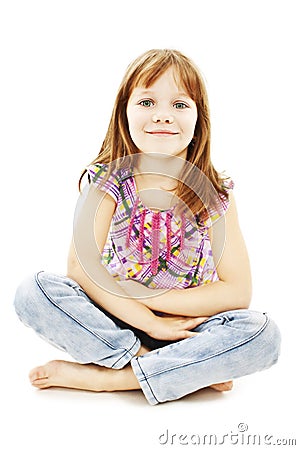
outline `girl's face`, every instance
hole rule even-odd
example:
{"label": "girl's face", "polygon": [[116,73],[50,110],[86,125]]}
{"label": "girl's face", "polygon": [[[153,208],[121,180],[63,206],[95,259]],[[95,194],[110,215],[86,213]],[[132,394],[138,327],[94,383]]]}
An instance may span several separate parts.
{"label": "girl's face", "polygon": [[197,118],[197,109],[196,104],[181,87],[176,84],[174,77],[172,67],[166,71],[148,88],[140,87],[136,87],[133,91],[128,101],[127,108],[127,115],[130,135],[134,143],[141,152],[148,153],[161,153],[181,157],[186,159],[187,152],[187,148],[193,137]]}

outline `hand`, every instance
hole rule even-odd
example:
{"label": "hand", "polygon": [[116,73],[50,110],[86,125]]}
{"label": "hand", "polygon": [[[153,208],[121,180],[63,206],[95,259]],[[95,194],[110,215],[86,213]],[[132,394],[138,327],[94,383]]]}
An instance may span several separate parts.
{"label": "hand", "polygon": [[192,317],[194,318],[179,316],[174,316],[160,317],[156,316],[153,323],[151,325],[151,330],[147,331],[147,334],[156,339],[163,340],[168,340],[173,341],[188,338],[196,335],[198,333],[190,331],[208,319],[208,317]]}

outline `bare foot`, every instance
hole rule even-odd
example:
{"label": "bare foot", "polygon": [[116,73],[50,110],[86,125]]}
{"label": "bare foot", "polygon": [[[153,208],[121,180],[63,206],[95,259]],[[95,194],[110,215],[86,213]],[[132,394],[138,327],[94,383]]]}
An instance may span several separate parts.
{"label": "bare foot", "polygon": [[103,391],[110,391],[128,389],[139,389],[140,387],[138,382],[134,375],[130,373],[131,369],[129,366],[119,370],[102,367],[92,364],[81,364],[67,361],[57,360],[53,360],[42,366],[37,367],[31,370],[29,377],[31,384],[39,389],[43,389],[55,386],[58,387],[63,387],[100,392]]}
{"label": "bare foot", "polygon": [[[51,387],[62,387],[99,392],[104,391],[135,390],[141,388],[134,374],[130,365],[118,370],[99,366],[92,364],[81,364],[73,362],[58,360],[53,360],[42,366],[38,366],[30,371],[29,378],[32,385],[40,389],[45,389]],[[221,383],[215,384],[208,387],[220,392],[232,390],[233,382],[229,381]],[[146,353],[146,350],[142,349],[141,354]]]}
{"label": "bare foot", "polygon": [[[87,390],[99,392],[103,391],[130,390],[140,389],[140,386],[132,370],[130,364],[122,369],[113,369],[100,366],[93,364],[83,364],[60,360],[53,360],[42,366],[38,366],[30,371],[29,378],[32,385],[40,389],[45,389],[53,386]],[[148,352],[148,348],[142,345],[139,350],[136,356],[142,355]]]}
{"label": "bare foot", "polygon": [[227,381],[229,382],[224,382],[216,384],[210,385],[209,387],[217,391],[221,392],[226,391],[228,391],[232,390],[233,386],[233,381]]}

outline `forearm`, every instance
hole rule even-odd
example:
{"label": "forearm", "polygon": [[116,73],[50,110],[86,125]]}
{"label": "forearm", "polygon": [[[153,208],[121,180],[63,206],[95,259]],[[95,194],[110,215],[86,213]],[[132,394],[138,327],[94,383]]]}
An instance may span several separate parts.
{"label": "forearm", "polygon": [[140,301],[153,310],[170,314],[181,315],[192,317],[205,316],[210,316],[228,310],[248,308],[250,301],[251,294],[249,288],[244,287],[236,284],[232,284],[221,281],[217,281],[209,284],[186,289],[173,289],[161,294],[156,297]]}
{"label": "forearm", "polygon": [[76,263],[68,266],[68,276],[76,281],[94,302],[116,317],[134,327],[142,330],[148,333],[151,330],[152,324],[156,317],[154,313],[146,306],[129,297],[125,292],[112,278],[105,268],[100,263],[96,270],[101,272],[101,279],[105,288],[97,285],[92,279],[94,277],[89,277],[78,263]]}
{"label": "forearm", "polygon": [[[192,337],[195,333],[191,330],[195,328],[205,320],[205,318],[189,318],[184,319],[171,316],[166,318],[157,317],[149,308],[135,300],[118,294],[125,292],[117,286],[114,286],[114,292],[110,293],[95,284],[85,273],[79,265],[68,272],[68,276],[76,280],[94,302],[98,304],[115,316],[134,327],[144,331],[155,339],[168,340],[172,341]],[[107,279],[105,281],[112,281]]]}

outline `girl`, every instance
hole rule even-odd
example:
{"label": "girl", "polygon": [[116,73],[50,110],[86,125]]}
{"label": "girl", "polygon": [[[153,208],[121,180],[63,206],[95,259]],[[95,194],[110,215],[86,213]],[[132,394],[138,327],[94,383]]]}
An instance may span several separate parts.
{"label": "girl", "polygon": [[51,343],[68,352],[77,362],[53,361],[33,369],[29,376],[32,384],[39,388],[58,386],[96,391],[141,390],[151,405],[177,399],[208,386],[220,391],[232,389],[232,379],[271,367],[278,359],[280,343],[280,331],[267,314],[248,310],[251,294],[251,280],[248,256],[239,226],[232,190],[233,182],[217,173],[210,160],[210,123],[207,96],[201,75],[191,60],[176,50],[151,50],[139,57],[129,66],[119,90],[106,136],[98,156],[82,173],[79,184],[87,172],[89,181],[81,194],[75,216],[74,232],[69,254],[67,276],[39,272],[22,283],[17,290],[15,300],[16,311],[22,321]]}

